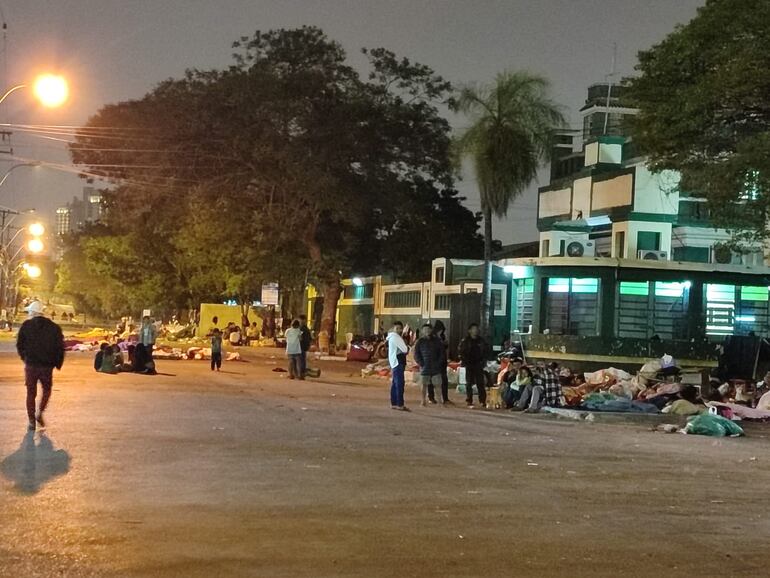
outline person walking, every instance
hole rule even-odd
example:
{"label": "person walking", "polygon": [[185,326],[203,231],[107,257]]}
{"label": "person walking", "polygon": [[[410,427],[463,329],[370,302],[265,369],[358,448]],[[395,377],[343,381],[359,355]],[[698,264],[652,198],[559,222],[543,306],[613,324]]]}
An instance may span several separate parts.
{"label": "person walking", "polygon": [[391,408],[395,410],[409,411],[404,402],[404,398],[406,357],[409,349],[404,340],[402,334],[404,327],[402,322],[396,321],[393,325],[386,338],[388,345],[388,358],[392,373],[391,396]]}
{"label": "person walking", "polygon": [[289,378],[304,380],[304,376],[301,372],[301,332],[299,320],[294,320],[290,328],[286,330],[285,334],[286,346],[286,351],[289,362]]}
{"label": "person walking", "polygon": [[438,320],[434,323],[433,332],[442,343],[443,347],[443,355],[441,365],[441,389],[442,403],[445,405],[453,405],[448,396],[449,385],[448,378],[448,340],[446,336],[446,328],[444,324],[441,320]]}
{"label": "person walking", "polygon": [[300,365],[300,376],[305,377],[307,373],[307,354],[310,348],[312,341],[312,335],[307,323],[307,318],[304,314],[299,316],[301,336],[300,339],[301,350]]}
{"label": "person walking", "polygon": [[486,407],[486,377],[484,371],[484,366],[486,362],[487,352],[487,345],[484,339],[480,336],[479,325],[473,322],[469,327],[467,336],[462,340],[459,346],[459,352],[462,365],[465,369],[466,381],[466,400],[468,408],[473,409],[473,386],[476,385],[478,392],[478,396],[479,402],[482,407]]}
{"label": "person walking", "polygon": [[215,371],[219,372],[221,370],[222,362],[222,347],[223,341],[221,332],[218,328],[214,328],[211,338],[211,371]]}
{"label": "person walking", "polygon": [[[441,386],[441,368],[444,357],[444,348],[440,339],[433,334],[433,327],[429,324],[424,324],[422,328],[422,335],[414,345],[414,355],[415,361],[420,367],[422,394],[421,406],[426,406],[428,402],[435,405],[435,388]],[[442,397],[442,403],[446,400]]]}
{"label": "person walking", "polygon": [[[29,318],[22,324],[17,337],[17,351],[25,366],[26,405],[30,431],[34,431],[37,426],[45,427],[44,413],[50,401],[53,382],[53,368],[61,370],[64,360],[64,342],[62,330],[57,324],[43,316],[44,307],[41,302],[35,300],[27,308]],[[39,408],[36,412],[37,385],[39,381],[42,389],[42,395]]]}

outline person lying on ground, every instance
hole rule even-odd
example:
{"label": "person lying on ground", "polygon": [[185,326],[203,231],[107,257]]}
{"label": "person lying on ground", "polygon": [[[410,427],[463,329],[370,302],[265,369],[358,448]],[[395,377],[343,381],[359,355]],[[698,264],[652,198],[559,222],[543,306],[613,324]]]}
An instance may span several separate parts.
{"label": "person lying on ground", "polygon": [[[422,390],[421,406],[425,406],[429,403],[436,404],[435,393],[435,388],[440,388],[442,384],[442,364],[444,356],[444,346],[440,339],[433,334],[433,327],[428,322],[422,326],[422,335],[414,347],[414,360],[420,367],[420,371]],[[446,401],[442,397],[442,404]]]}
{"label": "person lying on ground", "polygon": [[662,409],[662,413],[674,415],[689,416],[705,413],[707,409],[700,397],[696,387],[692,385],[685,385],[678,394],[679,398]]}

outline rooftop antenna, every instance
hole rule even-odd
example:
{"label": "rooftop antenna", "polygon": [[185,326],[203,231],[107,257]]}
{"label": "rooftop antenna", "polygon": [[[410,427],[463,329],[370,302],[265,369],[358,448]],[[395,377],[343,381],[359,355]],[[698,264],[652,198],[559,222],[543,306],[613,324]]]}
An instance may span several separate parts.
{"label": "rooftop antenna", "polygon": [[611,97],[614,79],[616,75],[617,53],[617,43],[613,43],[613,50],[611,70],[610,74],[606,77],[608,86],[607,91],[606,107],[603,131],[603,135],[607,135],[610,110]]}

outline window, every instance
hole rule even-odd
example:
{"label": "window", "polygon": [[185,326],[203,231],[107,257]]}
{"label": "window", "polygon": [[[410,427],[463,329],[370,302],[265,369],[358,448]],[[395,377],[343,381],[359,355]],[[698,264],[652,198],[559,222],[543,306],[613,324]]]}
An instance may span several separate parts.
{"label": "window", "polygon": [[619,283],[616,304],[616,335],[625,338],[648,339],[655,335],[665,340],[687,340],[687,321],[689,292],[687,290],[690,285],[686,282],[652,282],[648,281],[626,282]]}
{"label": "window", "polygon": [[752,331],[760,335],[767,335],[770,331],[770,313],[769,309],[770,297],[767,286],[747,286],[737,287],[733,285],[719,284],[707,284],[705,293],[706,305],[706,335],[720,336],[737,334],[745,335]]}
{"label": "window", "polygon": [[541,253],[541,257],[548,257],[550,252],[550,240],[543,240],[542,243]]}
{"label": "window", "polygon": [[502,301],[502,289],[491,289],[491,308],[493,312],[497,311],[504,310],[504,305]]}
{"label": "window", "polygon": [[553,334],[562,335],[573,335],[592,336],[598,334],[599,302],[599,280],[591,278],[550,278],[547,284],[545,327]]}
{"label": "window", "polygon": [[637,235],[637,250],[654,251],[660,250],[660,241],[661,237],[660,233],[644,231],[640,231]]}
{"label": "window", "polygon": [[414,291],[389,291],[384,294],[384,308],[418,308],[421,304],[421,291],[418,290]]}
{"label": "window", "polygon": [[522,279],[517,281],[517,304],[516,327],[521,333],[530,333],[533,316],[534,279]]}
{"label": "window", "polygon": [[434,311],[450,311],[450,302],[451,294],[436,294],[434,298]]}
{"label": "window", "polygon": [[348,285],[344,286],[343,297],[345,299],[371,299],[373,295],[374,284],[366,284],[362,286]]}
{"label": "window", "polygon": [[443,267],[437,267],[435,271],[435,275],[434,282],[437,283],[443,284],[445,279],[445,268]]}

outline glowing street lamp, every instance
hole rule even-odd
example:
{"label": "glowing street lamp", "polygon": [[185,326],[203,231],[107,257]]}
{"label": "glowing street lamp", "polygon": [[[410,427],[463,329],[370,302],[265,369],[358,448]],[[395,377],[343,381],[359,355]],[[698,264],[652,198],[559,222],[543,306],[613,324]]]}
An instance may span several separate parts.
{"label": "glowing street lamp", "polygon": [[30,224],[28,228],[28,233],[34,237],[39,237],[43,236],[45,232],[45,228],[43,224],[38,222]]}
{"label": "glowing street lamp", "polygon": [[[43,74],[36,78],[32,86],[33,93],[43,106],[50,108],[54,108],[62,105],[67,99],[69,95],[69,90],[67,82],[62,76],[51,74]],[[19,84],[7,90],[0,98],[0,104],[11,94],[16,91],[28,87],[28,84]]]}
{"label": "glowing street lamp", "polygon": [[27,248],[30,253],[37,254],[43,252],[44,248],[44,244],[42,240],[38,238],[34,238],[29,240],[27,244]]}
{"label": "glowing street lamp", "polygon": [[23,267],[28,277],[32,279],[37,279],[42,275],[42,271],[40,267],[36,265],[32,264],[24,263]]}
{"label": "glowing street lamp", "polygon": [[52,108],[59,107],[67,100],[69,93],[67,82],[62,76],[50,74],[45,74],[38,77],[35,81],[33,86],[33,90],[36,97],[45,107]]}

